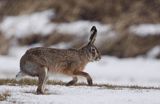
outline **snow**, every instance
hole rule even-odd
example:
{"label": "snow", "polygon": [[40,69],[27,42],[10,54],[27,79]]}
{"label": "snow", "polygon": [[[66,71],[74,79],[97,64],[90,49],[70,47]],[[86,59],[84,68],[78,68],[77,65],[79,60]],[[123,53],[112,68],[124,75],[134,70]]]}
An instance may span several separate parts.
{"label": "snow", "polygon": [[136,35],[144,37],[144,36],[153,35],[160,35],[160,24],[142,24],[138,25],[135,25],[130,27],[129,30],[131,32],[136,34]]}
{"label": "snow", "polygon": [[54,18],[55,15],[54,10],[48,10],[44,11],[38,12],[32,14],[16,16],[8,16],[4,18],[0,24],[0,31],[8,38],[14,36],[18,38],[24,37],[30,35],[37,34],[42,35],[46,35],[53,34],[54,32],[62,34],[76,35],[78,37],[88,37],[86,36],[90,35],[90,31],[91,27],[95,25],[97,27],[98,33],[97,40],[104,40],[108,37],[114,37],[116,33],[113,31],[111,25],[102,24],[98,22],[94,21],[93,22],[89,21],[82,20],[70,22],[64,23],[57,23],[51,22],[51,18]]}
{"label": "snow", "polygon": [[[98,33],[97,40],[101,40],[96,43],[100,44],[103,41],[109,38],[113,38],[117,36],[117,34],[115,30],[114,31],[111,24],[103,24],[99,22],[95,21],[90,21],[80,20],[71,22],[61,23],[57,23],[51,22],[51,19],[54,19],[55,15],[56,15],[54,11],[55,10],[44,10],[46,11],[37,12],[30,14],[15,16],[6,16],[2,21],[0,24],[0,31],[4,34],[9,38],[13,36],[20,38],[20,37],[24,37],[30,35],[36,34],[43,35],[47,35],[52,34],[55,32],[62,34],[66,34],[75,35],[79,37],[82,37],[87,36],[91,33],[89,33],[91,27],[94,25],[97,27]],[[140,25],[136,25],[130,26],[129,30],[130,32],[142,37],[150,35],[159,35],[160,33],[160,24],[138,24]]]}
{"label": "snow", "polygon": [[50,48],[56,48],[63,49],[67,49],[71,47],[72,46],[71,43],[67,43],[67,44],[64,42],[60,42],[62,43],[58,43],[54,45],[50,46]]}
{"label": "snow", "polygon": [[[45,95],[36,95],[35,91],[36,91],[37,86],[21,85],[12,86],[4,85],[0,85],[0,95],[6,92],[10,94],[5,101],[0,102],[2,104],[14,104],[12,103],[21,104],[49,104],[101,104],[99,103],[106,104],[114,104],[118,102],[118,104],[160,104],[160,90],[150,89],[145,90],[141,89],[131,89],[127,88],[117,89],[111,89],[100,87],[78,86],[71,86],[69,87],[57,85],[46,85],[47,90]],[[125,85],[126,86],[130,85],[134,85],[150,87],[160,87],[160,60],[152,58],[148,58],[140,57],[135,58],[119,59],[115,57],[103,56],[101,60],[97,62],[89,63],[86,67],[85,71],[89,73],[93,79],[93,82],[99,84]],[[18,73],[19,69],[19,62],[20,58],[25,52],[28,48],[34,47],[41,46],[41,44],[37,44],[33,46],[29,46],[24,47],[16,46],[11,47],[10,51],[8,56],[0,56],[0,78],[15,78],[16,73]],[[67,82],[72,78],[65,76],[53,75],[50,79],[61,80]],[[81,82],[87,82],[84,78],[79,77]],[[62,49],[64,44],[59,44]]]}
{"label": "snow", "polygon": [[[5,101],[0,101],[0,104],[14,104],[12,103],[21,104],[56,104],[116,104],[118,101],[118,104],[160,104],[160,90],[150,89],[146,90],[142,89],[131,89],[127,88],[117,89],[111,89],[100,87],[78,86],[71,86],[69,87],[57,85],[46,85],[47,90],[45,95],[36,95],[35,93],[37,86],[21,85],[12,86],[4,85],[0,85],[0,94],[7,92],[11,94]],[[154,58],[160,51],[159,45],[157,46],[147,53],[148,58],[141,57],[121,59],[114,57],[107,56],[103,56],[101,60],[97,62],[90,63],[86,66],[85,71],[89,73],[93,79],[93,83],[101,84],[122,85],[126,86],[133,85],[143,86],[150,87],[160,87],[160,60]],[[53,10],[48,10],[26,15],[14,16],[9,16],[3,19],[0,25],[0,31],[6,35],[9,38],[13,36],[18,37],[22,37],[34,34],[47,35],[55,32],[65,34],[76,35],[77,38],[82,37],[88,37],[90,29],[94,24],[98,30],[97,41],[100,42],[104,40],[109,37],[114,38],[117,33],[112,30],[112,26],[108,24],[102,24],[98,22],[94,21],[93,22],[81,20],[67,23],[51,23],[50,20],[56,15]],[[28,48],[34,47],[41,46],[41,44],[36,44],[36,45],[21,47],[16,45],[11,47],[8,56],[0,56],[0,78],[15,78],[15,76],[19,71],[19,61],[21,57],[25,52]],[[139,36],[158,35],[160,34],[160,24],[139,24],[141,25],[130,26],[129,31],[134,33]],[[51,75],[50,79],[59,80],[65,81],[65,82],[69,81],[72,77],[61,75],[54,74],[56,75]],[[70,47],[70,45],[66,45],[65,43],[61,43],[50,47],[65,48]],[[86,84],[86,79],[79,77],[79,82],[85,82]]]}
{"label": "snow", "polygon": [[14,36],[18,37],[22,37],[28,35],[37,34],[41,34],[43,35],[51,33],[53,31],[54,25],[50,23],[50,19],[55,15],[53,10],[47,10],[45,11],[39,12],[28,15],[12,16],[5,17],[1,24],[0,25],[0,30],[8,37]]}
{"label": "snow", "polygon": [[111,29],[111,26],[109,25],[105,25],[98,23],[100,22],[96,22],[84,21],[81,20],[73,22],[69,23],[65,23],[59,24],[56,28],[58,29],[56,29],[59,33],[74,34],[84,35],[89,34],[91,27],[95,25],[96,26],[99,33],[100,34],[105,33]]}
{"label": "snow", "polygon": [[85,39],[89,39],[88,38],[90,35],[90,30],[92,26],[96,26],[98,32],[96,33],[98,34],[96,39],[96,41],[97,39],[96,44],[99,45],[103,42],[101,41],[106,41],[108,39],[116,37],[116,32],[112,30],[112,26],[108,24],[109,25],[103,24],[102,24],[98,22],[92,21],[94,22],[81,20],[77,21],[68,23],[64,23],[56,24],[56,27],[54,31],[58,32],[56,33],[65,34],[76,35],[78,39],[80,37],[85,37]]}
{"label": "snow", "polygon": [[103,57],[101,61],[96,63],[90,63],[86,68],[88,73],[90,73],[96,83],[108,83],[122,85],[131,85],[150,86],[160,86],[160,75],[159,77],[160,71],[160,64],[159,66],[160,60],[143,58],[142,57],[136,58],[120,59],[113,57]]}
{"label": "snow", "polygon": [[156,58],[160,53],[160,46],[156,46],[154,47],[147,53],[147,57],[152,58]]}
{"label": "snow", "polygon": [[[103,41],[105,41],[108,39],[116,37],[116,32],[112,30],[112,26],[108,24],[103,24],[99,22],[94,21],[90,21],[80,20],[71,22],[61,23],[57,23],[51,22],[51,18],[52,20],[55,16],[54,10],[47,10],[45,11],[37,12],[30,14],[15,16],[8,16],[4,18],[0,24],[0,32],[2,32],[7,38],[11,38],[13,37],[17,38],[21,38],[29,36],[34,34],[39,35],[50,35],[56,33],[57,35],[57,33],[65,35],[70,34],[68,35],[73,35],[77,38],[73,41],[80,41],[83,39],[88,40],[88,38],[90,35],[90,30],[92,26],[96,26],[98,33],[96,40],[97,40],[96,43],[97,46],[101,45]],[[62,46],[63,45],[60,45],[65,43],[61,43],[56,45],[58,46]],[[15,43],[16,43],[16,39],[12,41]],[[70,45],[74,44],[72,43],[70,43]],[[70,47],[70,46],[66,46],[66,47]]]}
{"label": "snow", "polygon": [[118,101],[118,104],[159,104],[160,102],[160,98],[159,100],[160,95],[160,91],[158,90],[145,90],[117,89],[110,89],[94,87],[80,86],[69,87],[56,85],[55,86],[51,85],[47,85],[47,88],[48,90],[46,95],[37,95],[35,94],[36,86],[9,86],[4,85],[0,86],[0,93],[2,93],[6,91],[12,95],[8,97],[6,101],[2,101],[1,104],[10,104],[14,103],[19,104],[44,104],[44,103],[47,104],[116,104]]}

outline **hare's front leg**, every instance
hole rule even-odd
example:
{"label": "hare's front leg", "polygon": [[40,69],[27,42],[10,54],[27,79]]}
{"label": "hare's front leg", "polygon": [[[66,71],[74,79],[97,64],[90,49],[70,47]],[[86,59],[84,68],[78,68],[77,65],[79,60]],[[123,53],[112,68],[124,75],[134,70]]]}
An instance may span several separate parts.
{"label": "hare's front leg", "polygon": [[92,86],[93,84],[93,83],[92,79],[88,73],[80,71],[73,73],[76,75],[82,76],[86,78],[89,86]]}
{"label": "hare's front leg", "polygon": [[40,70],[38,78],[39,82],[38,83],[37,94],[44,94],[44,87],[47,81],[48,77],[47,73],[48,71],[46,67],[44,68],[43,68]]}
{"label": "hare's front leg", "polygon": [[75,75],[72,80],[66,84],[66,86],[70,86],[74,84],[78,81],[78,79]]}

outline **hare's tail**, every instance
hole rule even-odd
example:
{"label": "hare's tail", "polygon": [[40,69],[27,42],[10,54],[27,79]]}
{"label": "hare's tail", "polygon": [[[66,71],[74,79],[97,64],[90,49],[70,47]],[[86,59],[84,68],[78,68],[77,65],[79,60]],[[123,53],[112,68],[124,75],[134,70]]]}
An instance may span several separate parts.
{"label": "hare's tail", "polygon": [[17,73],[16,77],[16,81],[19,81],[20,80],[27,75],[27,74],[21,71]]}

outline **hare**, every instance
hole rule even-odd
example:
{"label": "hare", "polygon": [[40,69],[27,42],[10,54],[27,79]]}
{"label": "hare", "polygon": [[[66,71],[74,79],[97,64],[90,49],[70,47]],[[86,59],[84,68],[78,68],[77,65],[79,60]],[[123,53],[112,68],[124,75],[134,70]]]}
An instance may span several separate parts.
{"label": "hare", "polygon": [[96,38],[97,32],[97,30],[95,26],[93,26],[90,31],[91,31],[91,35],[88,43],[80,48],[78,49],[60,49],[50,48],[40,47],[32,48],[26,51],[26,53],[21,57],[20,62],[20,71],[16,76],[17,79],[22,77],[26,75],[38,77],[39,82],[38,83],[37,94],[43,94],[44,92],[44,86],[48,78],[48,73],[59,73],[71,76],[74,78],[71,81],[66,84],[67,86],[75,84],[78,81],[77,76],[82,76],[86,78],[88,83],[88,85],[92,85],[92,79],[88,73],[84,72],[83,73],[84,68],[88,62],[97,61],[101,59],[101,56],[98,50],[95,46],[94,43]]}

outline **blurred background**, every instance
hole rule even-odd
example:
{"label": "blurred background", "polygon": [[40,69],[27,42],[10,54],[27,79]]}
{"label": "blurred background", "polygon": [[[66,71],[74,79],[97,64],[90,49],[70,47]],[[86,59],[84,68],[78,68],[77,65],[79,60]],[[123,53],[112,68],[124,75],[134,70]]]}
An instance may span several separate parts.
{"label": "blurred background", "polygon": [[[110,82],[116,82],[120,81],[121,83],[126,82],[136,82],[140,83],[142,82],[154,84],[159,85],[160,79],[160,60],[159,62],[160,54],[160,0],[66,0],[0,0],[0,64],[1,78],[9,78],[14,76],[19,70],[19,61],[20,57],[24,54],[26,50],[32,47],[42,46],[46,47],[67,48],[77,48],[84,44],[88,41],[90,28],[94,25],[97,27],[98,31],[97,39],[95,44],[102,54],[104,58],[99,63],[91,64],[87,66],[87,70],[98,80],[103,76],[103,81]],[[98,72],[95,70],[101,70],[97,76],[94,74]],[[95,68],[91,67],[95,65]]]}
{"label": "blurred background", "polygon": [[[78,47],[83,44],[88,40],[89,31],[92,25],[96,25],[98,29],[97,44],[103,55],[109,55],[116,56],[122,58],[131,57],[135,57],[141,55],[145,55],[152,49],[159,46],[160,42],[160,25],[158,24],[160,21],[160,0],[135,0],[131,1],[125,0],[98,0],[94,1],[90,0],[78,0],[80,1],[72,0],[67,1],[63,0],[13,0],[15,1],[8,0],[1,0],[0,3],[0,40],[0,55],[7,55],[10,47],[14,45],[25,46],[36,44],[41,44],[42,46],[61,45],[67,45],[64,47]],[[158,52],[155,57],[159,58],[160,56]]]}

